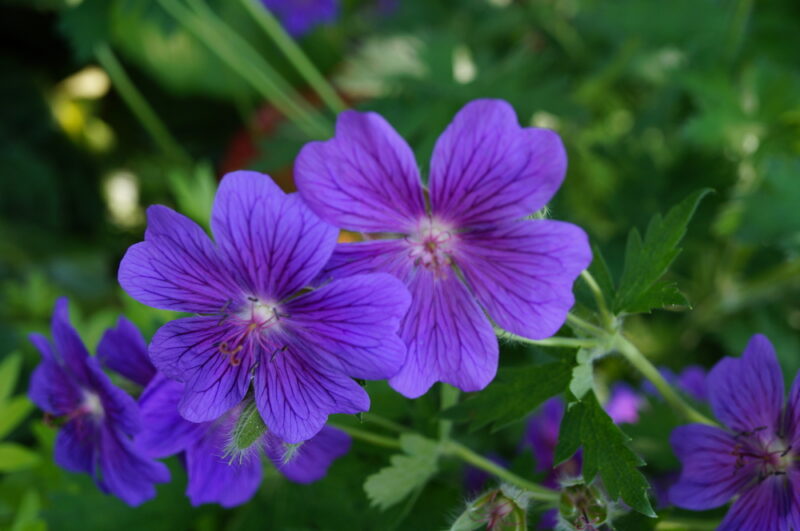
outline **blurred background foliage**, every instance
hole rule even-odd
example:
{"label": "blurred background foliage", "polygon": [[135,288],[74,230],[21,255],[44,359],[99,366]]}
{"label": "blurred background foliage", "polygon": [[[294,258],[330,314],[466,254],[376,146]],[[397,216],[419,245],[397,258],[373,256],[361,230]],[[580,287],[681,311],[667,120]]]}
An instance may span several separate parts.
{"label": "blurred background foliage", "polygon": [[[0,529],[71,529],[353,529],[436,529],[447,525],[462,508],[462,470],[451,462],[418,497],[386,512],[369,507],[361,487],[365,477],[387,463],[385,453],[359,444],[318,484],[297,487],[272,473],[254,501],[236,510],[188,506],[179,462],[171,462],[175,482],[159,488],[159,498],[135,510],[97,492],[89,479],[60,471],[50,458],[54,434],[23,396],[38,356],[25,337],[31,331],[45,332],[56,296],[70,295],[74,318],[90,349],[121,312],[150,335],[168,316],[130,301],[116,284],[116,266],[126,247],[142,238],[146,205],[164,202],[205,223],[218,176],[245,167],[266,172],[291,191],[291,163],[304,142],[330,135],[334,118],[241,1],[3,0],[0,5],[0,357]],[[702,204],[684,242],[685,252],[672,272],[694,309],[632,318],[628,328],[643,351],[658,364],[677,369],[694,362],[709,366],[723,355],[738,355],[751,333],[763,332],[773,339],[788,379],[800,368],[800,6],[794,0],[674,0],[666,4],[643,0],[396,0],[347,0],[335,22],[316,28],[298,43],[349,106],[381,112],[412,145],[424,170],[437,137],[463,103],[482,96],[511,101],[523,124],[556,129],[570,153],[567,180],[551,206],[551,216],[576,222],[587,230],[618,278],[627,234],[698,188],[711,187],[717,192]],[[436,396],[408,402],[381,384],[369,384],[375,411],[427,433],[436,429]],[[665,445],[647,444],[667,434],[674,419],[653,403],[653,415],[634,428],[637,448],[658,472],[676,464]],[[473,449],[514,458],[512,469],[531,477],[534,458],[518,451],[522,425],[494,434],[465,434]],[[598,367],[604,381],[634,377],[624,364],[609,359]],[[539,353],[505,345],[503,364],[523,363]]]}

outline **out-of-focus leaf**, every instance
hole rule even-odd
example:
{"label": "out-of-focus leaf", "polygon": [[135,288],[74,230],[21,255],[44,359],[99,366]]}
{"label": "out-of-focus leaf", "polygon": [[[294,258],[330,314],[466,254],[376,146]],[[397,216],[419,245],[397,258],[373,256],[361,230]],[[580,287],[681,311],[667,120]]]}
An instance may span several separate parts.
{"label": "out-of-focus leaf", "polygon": [[26,396],[20,395],[0,404],[0,440],[17,427],[21,421],[25,419],[33,408],[33,404]]}
{"label": "out-of-focus leaf", "polygon": [[382,469],[377,473],[369,476],[364,484],[365,491],[372,504],[384,510],[398,503],[415,490],[422,487],[437,472],[438,450],[437,443],[416,434],[405,434],[400,437],[400,444],[405,454],[396,454],[390,458],[391,466]]}
{"label": "out-of-focus leaf", "polygon": [[39,461],[39,455],[36,453],[20,445],[12,443],[2,443],[0,446],[0,472],[11,472],[26,469],[36,465]]}
{"label": "out-of-focus leaf", "polygon": [[614,313],[639,313],[674,305],[685,305],[686,301],[674,284],[658,282],[681,251],[679,244],[685,234],[689,222],[700,202],[711,190],[702,189],[695,192],[671,209],[665,217],[657,213],[650,221],[643,241],[637,229],[633,229],[629,234],[626,250],[624,269],[614,303]]}
{"label": "out-of-focus leaf", "polygon": [[15,352],[7,356],[0,364],[0,405],[11,396],[14,391],[20,368],[21,362],[21,358],[20,354]]}
{"label": "out-of-focus leaf", "polygon": [[492,423],[492,431],[496,431],[524,417],[549,398],[564,391],[570,382],[574,361],[571,357],[554,362],[517,368],[501,369],[493,383],[483,391],[442,413],[444,417],[459,421],[470,421],[472,431],[478,430]]}
{"label": "out-of-focus leaf", "polygon": [[110,9],[113,3],[111,0],[83,0],[62,13],[59,28],[69,41],[77,60],[83,62],[93,57],[95,48],[98,44],[108,41],[110,32],[109,25]]}
{"label": "out-of-focus leaf", "polygon": [[636,511],[648,516],[656,516],[647,495],[649,485],[639,468],[646,463],[628,447],[629,439],[614,423],[598,402],[594,394],[590,393],[583,400],[570,403],[562,422],[555,454],[555,462],[560,463],[570,458],[579,448],[583,448],[583,477],[588,484],[599,474],[611,498],[615,500],[621,498]]}
{"label": "out-of-focus leaf", "polygon": [[767,244],[787,239],[800,233],[800,214],[797,209],[800,204],[800,159],[773,159],[763,165],[763,181],[757,191],[745,200],[738,236],[743,240],[755,244]]}
{"label": "out-of-focus leaf", "polygon": [[29,489],[23,496],[18,506],[16,516],[11,527],[11,531],[46,531],[47,527],[46,522],[39,517],[39,512],[41,509],[41,502],[38,493],[33,489]]}

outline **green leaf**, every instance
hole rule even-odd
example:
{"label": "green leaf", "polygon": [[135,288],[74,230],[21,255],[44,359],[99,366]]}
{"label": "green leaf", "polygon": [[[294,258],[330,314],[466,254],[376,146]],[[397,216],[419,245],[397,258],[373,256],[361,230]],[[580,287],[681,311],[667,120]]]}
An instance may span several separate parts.
{"label": "green leaf", "polygon": [[658,282],[681,251],[678,246],[699,203],[711,190],[702,189],[693,193],[676,206],[672,208],[663,219],[659,213],[650,220],[644,241],[636,228],[631,231],[628,238],[624,268],[614,303],[614,313],[640,313],[663,307],[687,305],[686,300],[678,291],[676,284],[669,282]]}
{"label": "green leaf", "polygon": [[19,353],[15,352],[7,356],[0,364],[0,404],[9,398],[14,391],[18,376],[21,364],[21,357]]}
{"label": "green leaf", "polygon": [[36,453],[20,445],[12,443],[4,443],[0,445],[0,472],[11,472],[26,469],[36,465],[39,461],[39,455]]}
{"label": "green leaf", "polygon": [[4,403],[0,403],[0,440],[4,437],[20,424],[20,422],[25,419],[33,408],[32,402],[25,395],[20,395]]}
{"label": "green leaf", "polygon": [[390,458],[391,465],[368,477],[364,485],[364,489],[372,504],[377,506],[384,510],[400,502],[415,490],[424,486],[437,470],[438,452],[438,444],[417,434],[404,434],[400,436],[400,445],[405,453],[395,455]]}
{"label": "green leaf", "polygon": [[647,495],[649,485],[638,467],[646,463],[627,446],[630,440],[614,423],[598,402],[594,394],[590,393],[582,401],[570,403],[562,422],[554,459],[559,463],[574,455],[578,448],[583,447],[583,477],[588,484],[599,474],[610,497],[614,500],[621,498],[632,508],[647,516],[656,516]]}
{"label": "green leaf", "polygon": [[566,358],[559,361],[545,364],[514,368],[502,369],[493,383],[482,392],[473,396],[461,403],[444,411],[442,415],[457,421],[471,421],[471,431],[478,430],[492,423],[492,431],[496,431],[526,416],[547,399],[564,391],[571,379],[574,359]]}
{"label": "green leaf", "polygon": [[108,40],[110,32],[109,23],[111,3],[109,0],[85,0],[63,12],[59,25],[60,30],[70,43],[76,59],[80,62],[86,61],[93,57],[95,47],[99,44]]}

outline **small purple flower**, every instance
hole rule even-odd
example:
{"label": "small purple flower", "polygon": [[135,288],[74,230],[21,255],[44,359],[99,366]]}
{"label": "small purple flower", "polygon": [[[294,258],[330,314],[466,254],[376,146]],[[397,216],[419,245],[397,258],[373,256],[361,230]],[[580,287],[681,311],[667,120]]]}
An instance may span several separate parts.
{"label": "small purple flower", "polygon": [[676,506],[693,510],[704,510],[718,507],[737,497],[719,528],[723,530],[781,530],[800,529],[800,469],[797,450],[800,446],[800,377],[795,378],[785,409],[783,377],[772,345],[764,335],[754,335],[748,344],[741,358],[723,358],[710,372],[707,379],[707,389],[713,411],[724,427],[695,424],[678,427],[671,436],[671,444],[683,466],[679,482],[670,489],[670,498]]}
{"label": "small purple flower", "polygon": [[639,413],[645,403],[644,397],[628,385],[620,382],[612,386],[610,397],[604,407],[606,412],[615,424],[631,423],[637,423],[639,419]]}
{"label": "small purple flower", "polygon": [[139,400],[144,428],[136,440],[137,446],[152,457],[164,457],[184,452],[188,478],[187,494],[192,504],[217,503],[225,507],[231,507],[245,503],[254,496],[262,480],[261,449],[265,452],[282,475],[295,482],[309,483],[323,478],[333,461],[348,452],[351,438],[342,431],[326,426],[296,450],[296,454],[285,460],[286,446],[273,434],[266,434],[253,450],[241,456],[229,456],[227,450],[230,434],[241,410],[241,406],[236,407],[215,421],[199,423],[188,422],[179,415],[178,408],[183,392],[183,384],[158,374],[147,387]]}
{"label": "small purple flower", "polygon": [[407,283],[412,293],[412,305],[401,326],[401,335],[408,347],[408,357],[401,371],[389,381],[394,388],[410,398],[422,395],[438,380],[470,392],[482,389],[495,377],[498,361],[498,344],[491,321],[516,334],[536,339],[552,336],[561,326],[574,302],[571,284],[592,259],[586,235],[578,226],[556,221],[524,219],[545,205],[560,186],[566,171],[566,155],[558,135],[548,130],[520,127],[510,104],[496,100],[476,100],[463,107],[439,139],[433,153],[428,190],[423,189],[413,151],[380,115],[348,111],[339,115],[334,139],[306,144],[295,163],[295,178],[302,197],[321,218],[339,227],[371,234],[369,241],[339,244],[321,278],[340,278],[359,273],[380,271],[391,273]]}
{"label": "small purple flower", "polygon": [[31,341],[41,353],[42,360],[31,376],[29,395],[32,401],[49,415],[64,418],[65,422],[59,431],[55,444],[55,462],[68,471],[86,473],[92,476],[100,489],[121,499],[134,507],[155,496],[154,484],[169,481],[169,472],[164,465],[148,458],[135,448],[131,439],[140,429],[139,411],[135,401],[122,390],[114,386],[109,378],[101,369],[97,359],[90,356],[79,336],[69,322],[67,298],[62,298],[57,301],[52,320],[52,345],[43,335],[31,334]]}
{"label": "small purple flower", "polygon": [[269,430],[288,443],[299,443],[317,434],[331,413],[358,413],[369,409],[369,396],[353,378],[385,380],[398,372],[405,357],[405,346],[395,333],[411,299],[403,284],[388,274],[357,275],[329,283],[310,292],[305,288],[319,274],[335,247],[338,230],[317,218],[295,194],[285,195],[269,177],[253,172],[235,172],[224,177],[214,201],[211,223],[216,245],[197,224],[164,206],[150,206],[145,241],[131,246],[124,257],[119,270],[119,283],[134,299],[153,307],[201,314],[168,322],[153,337],[148,354],[158,371],[186,385],[179,407],[181,415],[194,423],[216,419],[240,403],[252,384],[256,404]]}
{"label": "small purple flower", "polygon": [[294,37],[301,37],[318,25],[334,21],[339,15],[339,0],[262,0],[263,5],[277,17],[287,32]]}

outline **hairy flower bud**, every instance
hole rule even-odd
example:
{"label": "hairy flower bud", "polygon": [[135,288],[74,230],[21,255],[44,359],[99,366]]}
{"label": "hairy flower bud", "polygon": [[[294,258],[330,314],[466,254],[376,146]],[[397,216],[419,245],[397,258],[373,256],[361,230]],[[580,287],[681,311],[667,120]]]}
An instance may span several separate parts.
{"label": "hairy flower bud", "polygon": [[503,485],[499,488],[493,489],[483,494],[469,504],[466,509],[452,525],[449,531],[471,531],[485,526],[488,531],[499,530],[523,530],[527,529],[526,519],[528,500],[524,491],[509,485]]}
{"label": "hairy flower bud", "polygon": [[603,494],[595,487],[586,484],[581,481],[577,481],[563,487],[559,504],[560,528],[583,531],[596,530],[607,521],[609,514],[608,503]]}

